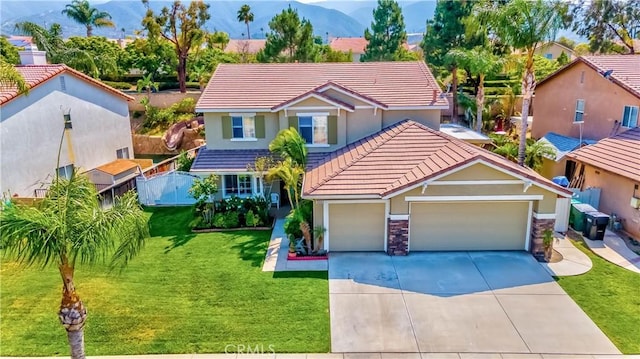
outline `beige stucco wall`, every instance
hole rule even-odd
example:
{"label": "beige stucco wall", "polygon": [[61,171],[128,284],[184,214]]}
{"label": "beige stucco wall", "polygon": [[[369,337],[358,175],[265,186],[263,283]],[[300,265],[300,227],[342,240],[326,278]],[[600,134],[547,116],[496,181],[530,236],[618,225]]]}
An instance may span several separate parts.
{"label": "beige stucco wall", "polygon": [[[455,196],[508,195],[543,195],[544,199],[540,201],[534,201],[534,206],[533,210],[538,213],[545,214],[555,213],[556,198],[556,194],[535,185],[531,186],[526,193],[522,191],[525,186],[518,184],[514,185],[462,185],[429,185],[423,194],[421,186],[412,190],[391,198],[390,203],[390,214],[409,214],[409,202],[406,201],[406,197],[413,196]],[[461,170],[454,174],[442,178],[438,181],[453,180],[487,180],[491,179],[502,180],[513,180],[517,178],[508,175],[480,164],[477,164]]]}
{"label": "beige stucco wall", "polygon": [[640,182],[635,182],[627,178],[587,165],[584,172],[585,180],[583,188],[593,187],[597,187],[602,189],[599,206],[600,211],[608,214],[615,213],[621,218],[625,230],[640,241],[640,210],[630,207],[630,200],[634,193],[634,186],[638,186],[639,189],[635,191],[636,197],[640,196]]}
{"label": "beige stucco wall", "polygon": [[[76,168],[88,170],[115,160],[117,149],[128,147],[130,156],[133,156],[133,149],[127,101],[123,98],[105,91],[71,75],[58,75],[50,80],[30,91],[29,96],[21,96],[2,106],[0,113],[0,151],[2,159],[0,173],[0,191],[30,197],[34,195],[34,189],[41,188],[41,183],[50,183],[57,167],[57,157],[64,126],[63,113],[70,111],[73,128],[69,131],[71,142],[71,152],[68,146],[66,136],[62,146],[59,167],[65,166],[73,163]],[[65,91],[62,90],[60,76],[65,78]]]}
{"label": "beige stucco wall", "polygon": [[370,135],[379,131],[382,129],[382,115],[383,111],[379,109],[374,113],[374,109],[357,109],[351,113],[346,113],[346,139],[347,143],[351,143],[355,141]]}
{"label": "beige stucco wall", "polygon": [[543,162],[540,174],[546,178],[551,179],[557,176],[561,176],[565,175],[566,163],[566,159],[564,158],[558,162],[543,157]]}
{"label": "beige stucco wall", "polygon": [[270,142],[276,135],[279,130],[279,122],[278,115],[273,113],[258,113],[255,115],[261,115],[265,116],[265,138],[258,139],[251,141],[241,141],[229,139],[223,139],[222,126],[222,116],[229,116],[229,113],[204,113],[205,123],[206,148],[210,149],[267,149]]}
{"label": "beige stucco wall", "polygon": [[383,112],[382,117],[382,123],[383,127],[387,127],[395,123],[406,119],[410,119],[417,122],[434,129],[438,130],[440,125],[441,110],[388,110]]}
{"label": "beige stucco wall", "polygon": [[[580,134],[580,125],[574,123],[575,108],[577,99],[585,99],[585,105],[583,131],[583,138],[598,140],[609,136],[616,120],[621,121],[625,105],[640,106],[640,98],[634,96],[622,88],[607,79],[583,63],[578,63],[537,88],[534,101],[535,110],[531,136],[537,139],[549,132],[554,132],[564,135],[578,138]],[[584,81],[581,82],[581,76],[584,71]],[[621,127],[619,133],[627,129]]]}
{"label": "beige stucco wall", "polygon": [[555,60],[564,52],[570,60],[574,58],[573,51],[565,48],[555,43],[550,43],[541,46],[534,50],[534,54],[539,55],[545,57],[546,54],[549,53],[553,56],[550,59]]}

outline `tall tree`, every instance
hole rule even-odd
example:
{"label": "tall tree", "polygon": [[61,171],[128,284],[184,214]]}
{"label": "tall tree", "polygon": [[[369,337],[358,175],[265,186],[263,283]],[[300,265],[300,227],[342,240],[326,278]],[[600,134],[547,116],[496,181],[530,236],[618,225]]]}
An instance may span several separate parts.
{"label": "tall tree", "polygon": [[365,51],[360,60],[364,62],[371,61],[390,61],[402,59],[403,55],[402,52],[406,51],[403,46],[407,39],[405,28],[404,20],[401,9],[397,2],[393,0],[378,0],[378,5],[373,11],[373,20],[371,24],[371,30],[365,29],[364,37],[368,42]]}
{"label": "tall tree", "polygon": [[58,313],[59,318],[66,331],[73,359],[85,358],[83,329],[87,318],[87,311],[76,290],[73,276],[78,265],[99,263],[112,254],[111,266],[123,266],[139,252],[148,234],[147,220],[138,203],[134,192],[130,192],[119,198],[111,209],[105,210],[100,208],[95,187],[86,176],[75,173],[68,180],[57,177],[43,200],[38,206],[32,207],[11,203],[0,212],[0,238],[3,251],[25,265],[57,266],[62,279],[62,298]]}
{"label": "tall tree", "polygon": [[545,42],[554,39],[558,30],[567,26],[568,4],[560,2],[550,2],[543,0],[513,0],[503,5],[484,8],[489,14],[493,29],[504,42],[514,48],[522,51],[526,56],[524,70],[522,74],[522,91],[523,99],[521,115],[522,121],[518,157],[518,165],[524,165],[526,153],[526,139],[528,127],[527,120],[531,102],[536,83],[535,78],[534,53],[536,47]]}
{"label": "tall tree", "polygon": [[115,27],[115,25],[111,19],[111,15],[107,12],[99,10],[91,6],[88,0],[73,0],[71,4],[67,4],[62,12],[65,15],[76,22],[86,27],[86,36],[91,38],[94,27],[98,28],[103,27]]}
{"label": "tall tree", "polygon": [[204,39],[204,32],[202,28],[210,16],[208,12],[209,5],[200,0],[191,1],[188,7],[187,7],[177,0],[169,7],[163,7],[159,14],[155,14],[153,10],[149,7],[148,0],[142,0],[143,4],[148,8],[145,16],[142,21],[142,25],[148,31],[150,39],[160,36],[173,44],[178,61],[177,72],[180,92],[186,93],[187,69],[188,54],[191,48],[199,44]]}
{"label": "tall tree", "polygon": [[210,48],[217,48],[223,51],[227,45],[230,41],[229,34],[223,31],[215,31],[207,35],[207,46]]}
{"label": "tall tree", "polygon": [[468,47],[466,33],[465,18],[469,16],[473,8],[473,1],[461,0],[438,0],[435,11],[434,18],[428,21],[426,31],[421,45],[424,53],[426,62],[434,69],[436,73],[442,73],[443,68],[452,74],[451,86],[451,90],[453,94],[452,102],[452,123],[458,123],[458,102],[457,98],[458,84],[458,69],[459,65],[453,57],[446,58],[446,54],[453,49]]}
{"label": "tall tree", "polygon": [[634,43],[634,38],[640,37],[640,0],[581,0],[573,9],[573,13],[575,17],[573,28],[578,34],[589,38],[591,52],[608,52],[617,48],[613,45],[615,40],[622,44],[624,49],[631,54],[635,54]]}
{"label": "tall tree", "polygon": [[258,52],[257,57],[258,61],[263,62],[316,62],[319,56],[319,48],[314,43],[312,24],[306,19],[300,20],[297,10],[292,9],[290,5],[289,7],[273,17],[269,24],[271,30],[267,37],[265,48]]}
{"label": "tall tree", "polygon": [[239,22],[244,22],[247,28],[247,35],[248,39],[252,39],[251,38],[249,23],[254,21],[254,15],[251,11],[251,7],[247,4],[243,4],[237,13],[237,18]]}
{"label": "tall tree", "polygon": [[144,75],[151,74],[151,79],[156,79],[159,74],[170,74],[174,73],[178,63],[174,48],[171,43],[160,37],[148,38],[150,39],[138,38],[128,44],[125,49],[126,56],[124,56],[125,68],[135,68],[143,71]]}
{"label": "tall tree", "polygon": [[478,47],[470,50],[455,49],[450,51],[447,55],[448,58],[455,58],[455,62],[470,72],[472,76],[477,76],[477,89],[475,98],[476,104],[476,121],[475,128],[478,133],[482,132],[483,122],[483,112],[485,99],[484,86],[485,77],[499,71],[502,67],[502,63],[499,57],[493,54],[491,50],[487,48]]}

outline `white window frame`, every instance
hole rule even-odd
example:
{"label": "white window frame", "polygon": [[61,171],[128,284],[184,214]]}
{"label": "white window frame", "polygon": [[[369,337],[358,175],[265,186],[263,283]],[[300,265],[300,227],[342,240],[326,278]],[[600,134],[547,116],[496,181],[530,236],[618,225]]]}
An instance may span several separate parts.
{"label": "white window frame", "polygon": [[[256,125],[255,121],[256,113],[230,113],[229,115],[231,118],[231,141],[257,141],[256,132]],[[242,130],[242,137],[236,137],[234,130],[238,128]],[[241,124],[239,127],[234,124],[234,119],[237,119],[240,118]],[[246,121],[251,121],[252,128],[246,128],[248,125]]]}
{"label": "white window frame", "polygon": [[[586,105],[586,101],[583,99],[577,99],[576,102],[574,116],[573,122],[576,123],[584,123],[584,114]],[[580,120],[576,119],[578,118],[578,114],[582,115],[581,116]],[[580,110],[580,104],[582,104],[582,108]]]}
{"label": "white window frame", "polygon": [[[306,143],[306,147],[330,147],[329,143],[328,132],[329,122],[328,120],[330,113],[326,112],[316,113],[297,113],[296,115],[298,119],[298,131],[302,134],[300,123],[300,117],[311,117],[311,127],[312,143]],[[317,143],[314,135],[315,129],[316,118],[320,117],[324,117],[325,121],[325,136],[326,142],[322,143]]]}
{"label": "white window frame", "polygon": [[123,147],[125,148],[117,149],[116,152],[116,157],[119,159],[130,159],[129,152],[129,148],[127,147]]}
{"label": "white window frame", "polygon": [[[627,128],[634,128],[639,127],[639,119],[640,115],[639,114],[640,110],[639,106],[626,105],[625,107],[624,105],[623,112],[621,122],[621,126]],[[632,114],[635,109],[635,118],[632,118],[635,122],[634,126],[631,126],[632,122],[631,114]],[[629,118],[625,118],[625,114],[628,107],[629,109]],[[627,122],[625,126],[625,121]]]}
{"label": "white window frame", "polygon": [[[227,198],[234,196],[241,198],[245,198],[253,196],[255,192],[256,184],[254,176],[244,173],[240,173],[238,174],[226,174],[222,176],[223,197]],[[227,177],[234,176],[236,177],[236,187],[232,188],[236,191],[231,192],[229,188],[227,188]],[[240,193],[240,189],[242,188],[246,189],[246,184],[248,184],[249,193]],[[243,183],[244,187],[240,185],[240,177],[247,177],[246,183]]]}
{"label": "white window frame", "polygon": [[63,166],[56,169],[56,171],[57,175],[61,177],[61,178],[70,179],[72,175],[74,169],[74,165],[72,164],[68,164],[70,165]]}

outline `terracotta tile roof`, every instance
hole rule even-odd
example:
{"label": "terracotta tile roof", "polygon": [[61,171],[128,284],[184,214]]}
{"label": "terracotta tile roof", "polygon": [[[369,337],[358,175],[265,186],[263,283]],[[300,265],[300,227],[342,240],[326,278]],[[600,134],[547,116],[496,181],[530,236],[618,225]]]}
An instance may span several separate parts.
{"label": "terracotta tile roof", "polygon": [[434,106],[448,106],[446,99],[440,97],[441,91],[435,79],[423,61],[410,62],[333,63],[252,64],[220,64],[196,105],[198,111],[221,111],[237,109],[269,109],[282,103],[330,82],[337,83],[359,95],[393,107]]}
{"label": "terracotta tile roof", "polygon": [[331,40],[329,44],[332,50],[337,51],[345,52],[352,51],[353,54],[363,54],[368,43],[368,41],[363,37],[338,37]]}
{"label": "terracotta tile roof", "polygon": [[610,80],[634,95],[640,98],[640,54],[636,55],[608,55],[586,56],[579,57],[564,67],[561,68],[538,83],[538,87],[547,83],[565,70],[580,62],[585,64],[601,74],[609,70],[613,70],[610,77]]}
{"label": "terracotta tile roof", "polygon": [[635,128],[626,131],[613,137],[604,139],[599,141],[595,144],[586,146],[579,149],[568,154],[567,157],[612,173],[629,178],[640,183],[640,128]]}
{"label": "terracotta tile roof", "polygon": [[231,53],[244,53],[254,54],[261,50],[265,47],[266,41],[265,39],[231,39],[225,47],[224,52]]}
{"label": "terracotta tile roof", "polygon": [[[20,65],[15,67],[22,75],[31,90],[60,74],[69,74],[100,88],[123,98],[128,101],[134,100],[134,98],[101,82],[67,66],[62,64],[58,65],[50,64],[52,65]],[[19,95],[16,87],[8,87],[0,86],[0,105],[4,105]]]}
{"label": "terracotta tile roof", "polygon": [[116,176],[122,173],[138,167],[139,165],[138,163],[132,160],[124,159],[118,159],[98,167],[95,169],[113,176]]}
{"label": "terracotta tile roof", "polygon": [[375,198],[381,198],[467,164],[478,160],[488,163],[569,196],[571,192],[556,185],[528,168],[522,167],[486,150],[459,140],[410,120],[405,120],[368,137],[364,138],[327,155],[308,170],[305,176],[303,195],[308,197],[357,195]]}

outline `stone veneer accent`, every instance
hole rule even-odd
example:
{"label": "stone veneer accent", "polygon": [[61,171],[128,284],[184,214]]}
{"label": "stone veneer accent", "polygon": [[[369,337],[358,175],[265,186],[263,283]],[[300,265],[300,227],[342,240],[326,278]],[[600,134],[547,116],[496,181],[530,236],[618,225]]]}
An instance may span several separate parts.
{"label": "stone veneer accent", "polygon": [[534,216],[532,219],[531,227],[531,231],[530,252],[538,259],[544,259],[543,234],[546,229],[553,231],[555,226],[555,219],[539,219]]}
{"label": "stone veneer accent", "polygon": [[399,255],[408,255],[409,226],[409,220],[396,220],[388,219],[388,226],[387,253],[392,256]]}

